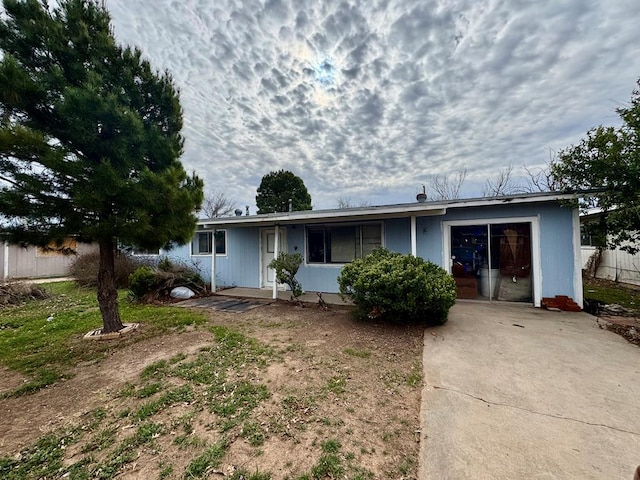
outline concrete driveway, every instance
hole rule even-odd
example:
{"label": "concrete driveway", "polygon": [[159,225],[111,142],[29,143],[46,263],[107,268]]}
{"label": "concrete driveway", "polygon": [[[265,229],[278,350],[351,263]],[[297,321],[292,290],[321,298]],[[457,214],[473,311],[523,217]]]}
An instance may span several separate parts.
{"label": "concrete driveway", "polygon": [[598,328],[594,317],[581,313],[551,312],[527,306],[503,304],[459,303],[451,310],[449,322],[445,326],[426,329],[424,356],[425,382],[422,399],[422,430],[420,476],[422,480],[537,479],[633,479],[634,468],[640,464],[640,349],[615,334]]}

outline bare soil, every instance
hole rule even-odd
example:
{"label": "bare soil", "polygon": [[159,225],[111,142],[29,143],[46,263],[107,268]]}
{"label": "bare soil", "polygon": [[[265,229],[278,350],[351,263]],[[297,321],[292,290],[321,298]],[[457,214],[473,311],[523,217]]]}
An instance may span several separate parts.
{"label": "bare soil", "polygon": [[623,337],[631,343],[640,346],[640,310],[636,307],[630,308],[630,304],[637,304],[637,296],[640,291],[640,286],[629,284],[622,284],[610,280],[587,277],[583,279],[585,287],[585,297],[588,299],[590,295],[590,288],[599,287],[607,289],[613,289],[621,292],[625,292],[629,299],[626,303],[627,308],[616,305],[611,306],[601,303],[599,311],[595,313],[598,318],[598,324],[600,328],[609,330]]}
{"label": "bare soil", "polygon": [[[141,374],[144,368],[160,360],[169,360],[182,353],[185,363],[216,341],[209,327],[224,326],[244,334],[271,348],[274,353],[262,368],[247,367],[268,390],[269,396],[252,410],[250,419],[259,429],[263,438],[257,443],[239,426],[222,433],[218,427],[220,418],[209,409],[200,407],[195,400],[178,403],[154,415],[153,421],[163,425],[162,433],[119,470],[118,478],[135,479],[162,478],[183,478],[187,466],[208,447],[224,438],[229,444],[220,466],[207,470],[203,478],[223,478],[238,470],[268,472],[272,479],[297,478],[310,472],[322,455],[322,443],[333,439],[340,443],[340,456],[350,478],[416,478],[419,446],[419,416],[422,369],[421,365],[424,327],[355,321],[346,307],[335,307],[327,311],[308,305],[304,308],[280,302],[242,313],[210,312],[209,324],[114,348],[107,360],[76,366],[73,377],[31,395],[0,400],[0,457],[19,458],[21,450],[34,445],[44,434],[75,428],[80,432],[79,440],[64,450],[63,465],[71,465],[89,456],[95,461],[107,461],[111,445],[117,445],[135,430],[136,422],[127,412],[137,410],[150,399],[122,396],[122,391],[141,384]],[[0,373],[0,386],[8,391],[24,380],[18,373],[3,369]],[[99,437],[110,431],[113,438],[101,445]],[[180,430],[185,418],[190,418],[191,429]],[[144,335],[144,323],[135,335]]]}

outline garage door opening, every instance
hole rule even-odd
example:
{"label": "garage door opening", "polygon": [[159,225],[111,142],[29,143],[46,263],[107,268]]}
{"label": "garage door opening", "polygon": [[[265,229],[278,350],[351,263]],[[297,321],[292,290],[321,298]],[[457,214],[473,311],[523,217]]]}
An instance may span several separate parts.
{"label": "garage door opening", "polygon": [[531,222],[521,223],[507,223],[464,225],[451,226],[450,235],[451,272],[457,284],[458,298],[520,302],[533,302],[532,259]]}

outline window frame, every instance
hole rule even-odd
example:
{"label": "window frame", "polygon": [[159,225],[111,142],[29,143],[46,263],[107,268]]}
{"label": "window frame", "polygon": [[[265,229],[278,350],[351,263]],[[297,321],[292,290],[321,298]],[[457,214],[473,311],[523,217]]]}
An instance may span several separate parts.
{"label": "window frame", "polygon": [[[327,229],[346,227],[355,227],[359,229],[360,235],[360,240],[362,243],[362,227],[375,226],[379,227],[380,237],[380,244],[374,248],[380,248],[385,246],[385,238],[384,221],[372,221],[370,222],[351,222],[339,223],[317,224],[309,224],[305,225],[304,236],[304,262],[305,266],[316,267],[341,267],[352,262],[354,260],[347,262],[326,262],[326,233]],[[321,229],[323,230],[323,240],[325,243],[325,261],[321,262],[309,262],[309,229]],[[354,259],[361,258],[356,256]]]}
{"label": "window frame", "polygon": [[606,235],[602,234],[594,234],[590,232],[588,224],[580,224],[580,246],[583,247],[602,248],[606,248],[607,241],[606,240]]}
{"label": "window frame", "polygon": [[[204,234],[209,236],[213,234],[213,230],[207,229],[209,230],[198,230],[195,234],[191,242],[190,247],[190,256],[199,256],[211,256],[211,251],[205,252],[195,251],[195,247],[199,245],[199,235]],[[228,254],[228,250],[227,229],[215,229],[216,235],[222,232],[223,236],[223,253],[216,252],[216,257],[226,257]],[[215,247],[215,242],[213,242],[211,246],[213,250]]]}

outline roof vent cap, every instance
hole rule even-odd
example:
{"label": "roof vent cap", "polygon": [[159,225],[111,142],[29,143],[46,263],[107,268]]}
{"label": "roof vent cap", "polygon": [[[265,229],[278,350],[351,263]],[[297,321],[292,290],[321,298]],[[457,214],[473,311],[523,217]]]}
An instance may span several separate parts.
{"label": "roof vent cap", "polygon": [[416,200],[421,203],[423,203],[426,201],[427,197],[426,193],[426,189],[425,185],[422,185],[422,192],[418,193],[416,197]]}

